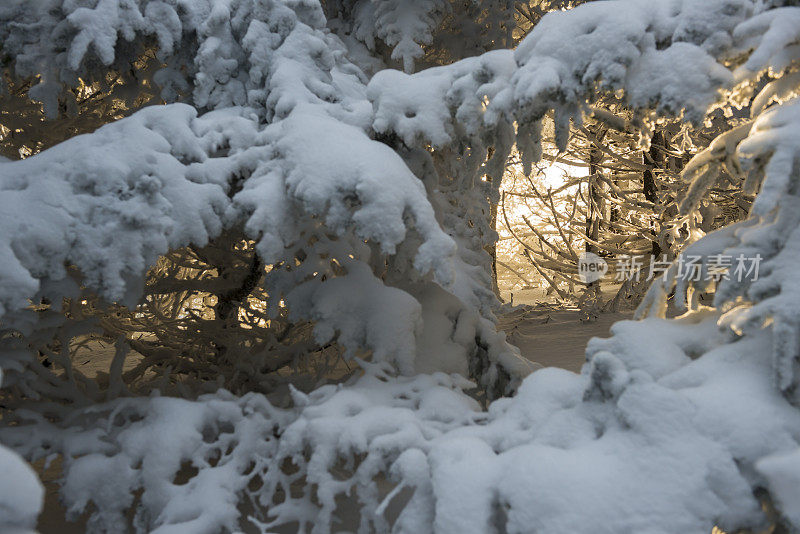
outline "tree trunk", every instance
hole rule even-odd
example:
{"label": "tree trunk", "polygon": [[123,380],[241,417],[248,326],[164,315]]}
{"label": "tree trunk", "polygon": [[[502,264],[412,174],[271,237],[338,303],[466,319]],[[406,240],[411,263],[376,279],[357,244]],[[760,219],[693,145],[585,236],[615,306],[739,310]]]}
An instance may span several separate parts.
{"label": "tree trunk", "polygon": [[[587,198],[587,208],[586,235],[595,242],[599,241],[600,232],[603,215],[603,198],[599,190],[601,183],[598,179],[598,177],[602,171],[600,167],[603,157],[602,153],[597,147],[590,147],[589,168],[589,182]],[[594,253],[598,252],[597,247],[587,241],[586,246],[586,252]],[[598,132],[596,137],[600,144],[605,136],[605,132]]]}
{"label": "tree trunk", "polygon": [[[658,205],[658,189],[655,177],[655,169],[663,167],[663,155],[661,148],[664,144],[664,135],[660,132],[655,132],[652,139],[649,152],[643,155],[643,164],[653,167],[643,172],[643,193],[647,201]],[[657,258],[662,254],[662,250],[657,239],[652,242],[652,255]],[[658,236],[660,232],[656,222],[657,213],[653,213],[651,220],[651,229],[654,235]]]}
{"label": "tree trunk", "polygon": [[[495,241],[486,247],[487,252],[491,255],[491,262],[492,288],[497,297],[501,298],[498,279],[497,262],[497,242]],[[497,230],[497,225],[498,207],[497,203],[491,202],[491,212],[490,210],[491,225],[492,229]]]}

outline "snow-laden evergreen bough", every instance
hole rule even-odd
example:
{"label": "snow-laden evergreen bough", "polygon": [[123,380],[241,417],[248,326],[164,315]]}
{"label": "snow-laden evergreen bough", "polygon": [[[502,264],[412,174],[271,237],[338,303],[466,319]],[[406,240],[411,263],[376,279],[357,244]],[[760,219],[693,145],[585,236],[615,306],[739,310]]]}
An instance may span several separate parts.
{"label": "snow-laden evergreen bough", "polygon": [[[325,28],[320,5],[252,2],[183,4],[98,2],[95,9],[64,3],[61,21],[37,12],[24,2],[6,7],[8,47],[20,46],[16,69],[25,74],[43,61],[59,69],[54,79],[92,78],[91,68],[131,60],[115,55],[115,44],[155,37],[164,66],[154,77],[167,101],[176,98],[180,87],[192,86],[191,107],[177,104],[148,110],[100,130],[92,137],[73,139],[51,152],[5,167],[11,191],[3,197],[12,221],[4,242],[3,313],[21,309],[29,300],[57,302],[69,291],[62,286],[50,295],[42,286],[65,281],[64,264],[78,266],[83,284],[109,300],[134,304],[140,295],[144,272],[162,253],[188,244],[202,246],[230,228],[241,228],[256,244],[256,251],[265,265],[283,265],[266,276],[273,308],[283,301],[298,319],[314,320],[316,339],[322,344],[336,336],[349,352],[369,349],[374,359],[392,361],[402,373],[437,369],[468,374],[470,359],[481,366],[487,387],[505,390],[531,369],[495,332],[490,321],[494,295],[483,267],[488,261],[480,236],[458,242],[441,227],[443,217],[428,199],[425,185],[390,146],[370,139],[371,106],[366,97],[366,75],[348,59],[344,45]],[[440,314],[460,334],[417,360],[417,340],[437,337],[424,331],[422,316]],[[53,232],[38,232],[24,221],[25,198],[49,207],[55,218],[37,217],[36,224],[52,226]],[[45,75],[31,93],[47,102],[57,102],[61,84],[48,84]],[[27,185],[34,176],[47,176],[56,183],[36,180],[41,189],[67,188],[55,200]],[[31,45],[28,31],[39,31],[49,22],[54,25],[41,41]],[[340,313],[341,296],[362,294],[347,301],[347,314]],[[459,298],[447,304],[437,287]],[[198,32],[198,42],[178,44]],[[437,353],[443,355],[442,362],[429,362]],[[97,231],[116,238],[98,239]]]}
{"label": "snow-laden evergreen bough", "polygon": [[[800,8],[752,0],[609,0],[546,16],[515,51],[499,50],[414,74],[384,69],[370,78],[359,40],[382,39],[410,69],[413,61],[447,5],[418,1],[406,12],[401,2],[338,2],[338,13],[361,12],[347,37],[326,29],[325,10],[316,1],[96,1],[13,2],[0,8],[0,40],[21,74],[42,75],[32,96],[57,105],[64,84],[129,60],[148,39],[157,44],[163,70],[154,78],[166,100],[187,101],[146,110],[21,162],[0,163],[3,196],[0,289],[4,333],[1,359],[9,401],[0,440],[30,460],[63,458],[62,498],[72,517],[90,509],[89,529],[96,532],[121,532],[132,508],[137,532],[235,532],[247,519],[266,533],[284,525],[301,531],[418,532],[709,532],[714,525],[732,531],[774,523],[800,530],[800,413],[798,406],[798,326],[792,274],[800,272],[795,262],[800,119],[796,70],[800,65]],[[697,121],[731,88],[734,94],[760,90],[751,107],[752,116],[691,163],[686,176],[695,180],[683,207],[690,211],[722,167],[736,171],[759,197],[748,220],[697,242],[692,250],[702,254],[761,254],[766,261],[759,281],[724,281],[716,288],[715,309],[701,308],[685,294],[710,289],[679,275],[677,266],[653,287],[641,311],[653,317],[617,324],[610,339],[591,341],[582,375],[547,368],[527,377],[513,397],[496,400],[485,411],[465,393],[470,373],[488,388],[514,386],[527,370],[490,322],[493,300],[483,247],[493,239],[488,214],[506,158],[516,143],[528,164],[540,158],[541,119],[553,110],[560,144],[567,143],[570,120],[579,121],[596,93],[621,90],[640,113],[642,130],[661,112]],[[109,301],[136,304],[148,267],[171,248],[204,244],[235,228],[243,230],[267,265],[291,265],[267,272],[262,283],[301,319],[312,321],[320,344],[335,339],[353,356],[371,354],[361,378],[303,393],[293,389],[291,406],[277,407],[258,392],[237,396],[223,391],[199,397],[137,396],[123,382],[126,341],[121,338],[104,388],[75,372],[69,362],[69,340],[97,327],[74,305],[93,291]],[[52,338],[64,340],[52,354],[63,373],[54,375],[36,362],[30,347]],[[689,314],[675,321],[658,318],[671,292],[690,304]],[[368,18],[394,23],[364,31]],[[31,304],[63,302],[66,311]],[[764,85],[767,71],[780,79]]]}

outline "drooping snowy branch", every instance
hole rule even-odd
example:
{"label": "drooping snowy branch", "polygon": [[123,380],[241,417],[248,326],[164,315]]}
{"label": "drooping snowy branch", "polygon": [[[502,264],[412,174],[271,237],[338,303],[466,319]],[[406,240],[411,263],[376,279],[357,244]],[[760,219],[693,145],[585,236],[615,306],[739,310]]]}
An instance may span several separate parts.
{"label": "drooping snowy branch", "polygon": [[[20,162],[1,163],[3,178],[2,210],[4,214],[1,255],[4,268],[0,278],[0,312],[4,315],[24,307],[39,290],[38,278],[60,279],[66,276],[65,265],[80,267],[86,284],[111,300],[133,303],[139,298],[141,276],[157,257],[172,248],[192,242],[202,246],[222,231],[231,176],[236,172],[235,154],[251,145],[258,127],[243,111],[213,113],[199,119],[195,110],[183,104],[162,108],[150,108],[126,120],[113,123],[88,136],[74,138],[42,154]],[[224,147],[230,158],[210,157]]]}
{"label": "drooping snowy branch", "polygon": [[[556,138],[561,148],[566,144],[570,119],[580,121],[586,105],[598,91],[624,91],[628,103],[637,108],[653,108],[672,115],[683,114],[688,120],[699,121],[718,98],[720,90],[731,85],[735,77],[720,62],[733,52],[733,34],[735,27],[753,13],[754,4],[748,0],[727,0],[702,3],[674,0],[657,4],[636,0],[616,0],[610,3],[591,4],[572,10],[548,14],[514,52],[492,52],[448,66],[418,73],[401,82],[400,74],[389,71],[381,73],[370,82],[371,99],[378,105],[375,128],[379,131],[392,130],[409,143],[421,141],[439,145],[453,141],[452,133],[455,123],[471,134],[494,128],[499,122],[515,120],[521,125],[519,146],[528,147],[531,128],[551,109],[556,112]],[[401,93],[407,101],[414,97],[421,113],[413,113],[412,105],[399,106]],[[533,153],[525,155],[535,161],[539,156],[532,146]]]}
{"label": "drooping snowy branch", "polygon": [[[735,72],[741,82],[752,80],[767,69],[777,74],[789,69],[784,77],[765,85],[752,101],[752,119],[717,139],[708,150],[696,156],[686,169],[687,178],[695,180],[684,207],[691,210],[697,198],[715,183],[721,168],[741,178],[745,191],[758,194],[748,219],[739,225],[721,230],[694,245],[684,254],[698,254],[704,258],[703,269],[707,269],[708,258],[718,254],[758,259],[759,272],[745,278],[732,276],[720,282],[715,293],[715,306],[726,311],[720,323],[739,335],[751,335],[768,325],[773,333],[773,370],[777,387],[797,402],[797,388],[800,378],[797,346],[800,340],[793,289],[797,258],[795,241],[798,226],[796,185],[797,175],[796,160],[800,151],[796,136],[800,125],[800,103],[795,97],[798,91],[796,70],[800,61],[800,51],[794,43],[800,35],[795,26],[784,24],[800,14],[799,8],[780,8],[759,15],[738,26],[734,32],[739,48],[752,51],[747,61]],[[688,292],[707,289],[707,283],[697,283],[676,265],[651,290],[641,312],[656,309],[659,301],[673,290],[684,303]]]}
{"label": "drooping snowy branch", "polygon": [[[0,19],[18,21],[5,27],[5,50],[15,51],[19,74],[34,72],[34,56],[60,66],[59,81],[96,74],[95,53],[104,69],[136,57],[124,42],[140,44],[154,34],[158,42],[157,58],[167,66],[153,77],[167,101],[179,97],[171,88],[191,84],[194,109],[215,110],[201,115],[184,105],[153,108],[23,162],[8,163],[10,188],[24,189],[36,201],[36,217],[20,198],[9,196],[10,214],[5,255],[12,269],[4,276],[3,312],[18,310],[30,299],[58,302],[63,295],[37,294],[38,280],[63,280],[65,263],[79,268],[87,286],[109,300],[134,305],[141,294],[144,275],[159,255],[186,245],[201,246],[228,230],[240,228],[255,242],[261,260],[276,267],[264,276],[273,309],[284,301],[291,305],[294,319],[317,321],[317,339],[324,343],[337,337],[351,355],[362,349],[373,350],[376,358],[395,361],[404,372],[413,373],[415,357],[436,359],[437,348],[426,346],[426,355],[416,349],[416,339],[424,336],[418,303],[393,311],[398,329],[384,330],[387,321],[371,317],[386,307],[389,296],[403,300],[409,287],[371,291],[357,310],[361,314],[352,325],[338,319],[327,295],[342,295],[340,284],[381,285],[387,258],[394,258],[394,283],[412,279],[438,285],[461,299],[464,314],[456,313],[454,322],[471,322],[476,336],[461,339],[463,358],[446,369],[467,372],[470,357],[489,359],[477,368],[510,387],[531,369],[489,324],[494,297],[482,265],[484,240],[492,238],[483,215],[476,219],[484,239],[457,244],[445,229],[458,224],[458,217],[445,218],[407,161],[381,142],[371,139],[371,106],[366,97],[365,75],[346,57],[347,48],[326,29],[320,5],[242,1],[230,3],[208,2],[187,7],[169,2],[99,2],[93,7],[54,2],[36,6],[13,4],[0,13]],[[49,15],[30,25],[47,29],[35,43],[24,37],[37,9],[50,8]],[[44,174],[64,190],[58,203],[48,203],[40,189],[52,187]],[[118,187],[99,179],[106,165],[117,174]],[[68,234],[54,244],[50,226]],[[111,218],[119,229],[106,235]],[[86,154],[74,166],[74,153]],[[287,268],[303,257],[300,268]],[[61,91],[65,88],[56,82],[50,89]]]}

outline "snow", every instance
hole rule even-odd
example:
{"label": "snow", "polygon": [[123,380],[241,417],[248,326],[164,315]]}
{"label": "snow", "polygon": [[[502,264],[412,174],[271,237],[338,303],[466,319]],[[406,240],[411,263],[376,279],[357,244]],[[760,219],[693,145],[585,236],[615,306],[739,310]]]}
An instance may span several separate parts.
{"label": "snow", "polygon": [[386,70],[378,73],[370,83],[369,94],[376,108],[376,117],[372,127],[379,133],[394,132],[402,138],[407,145],[412,146],[421,141],[428,141],[435,147],[447,145],[453,138],[447,127],[450,115],[444,101],[444,94],[452,81],[447,78],[439,79],[434,75],[426,75],[421,80],[417,77],[411,77],[398,71]]}
{"label": "snow", "polygon": [[377,73],[369,83],[367,94],[375,107],[374,130],[379,133],[393,132],[401,137],[407,145],[412,146],[422,143],[430,143],[435,147],[442,147],[454,142],[455,123],[465,126],[470,134],[476,134],[482,127],[486,110],[484,98],[491,100],[507,83],[516,66],[512,52],[507,50],[497,50],[476,58],[470,58],[448,66],[428,69],[414,75],[388,70]]}
{"label": "snow", "polygon": [[[44,489],[35,472],[16,452],[0,444],[0,471],[2,475],[0,482],[0,528],[4,533],[15,534],[32,534],[39,515],[42,510],[44,498]],[[0,386],[2,386],[3,374],[0,368]]]}
{"label": "snow", "polygon": [[768,68],[776,72],[781,72],[800,56],[800,51],[796,44],[800,14],[795,8],[780,8],[767,11],[748,20],[737,27],[735,31],[735,37],[742,42],[741,47],[754,49],[743,66],[737,69],[736,74],[739,79],[744,79],[760,71]]}
{"label": "snow", "polygon": [[[760,258],[758,280],[737,280],[735,276],[722,281],[716,289],[714,304],[719,308],[728,308],[720,323],[732,336],[755,335],[768,325],[775,336],[774,345],[767,353],[771,355],[775,384],[784,392],[792,392],[799,378],[796,346],[800,337],[797,321],[796,268],[800,255],[797,244],[798,210],[800,203],[794,189],[794,162],[800,147],[797,142],[800,102],[795,98],[765,110],[755,120],[731,132],[709,152],[698,155],[698,162],[689,165],[691,173],[704,166],[719,165],[719,161],[736,157],[738,168],[748,175],[744,184],[745,188],[761,187],[748,220],[713,233],[687,248],[685,254],[703,256],[705,262],[714,254],[724,254],[731,257]],[[673,267],[662,280],[653,285],[646,300],[647,306],[675,289],[677,302],[694,306],[689,295],[696,285],[702,290],[702,284],[693,284],[689,279],[678,279],[677,267]],[[734,166],[726,164],[728,170],[734,173]]]}
{"label": "snow", "polygon": [[375,38],[380,39],[392,48],[391,59],[400,60],[406,72],[413,72],[415,60],[423,56],[424,51],[421,45],[429,45],[433,39],[432,34],[444,16],[451,8],[444,0],[389,0],[381,2],[360,2],[355,11],[354,35],[371,49],[375,49]]}
{"label": "snow", "polygon": [[[358,532],[474,532],[700,532],[763,528],[767,520],[753,490],[762,487],[790,527],[799,528],[796,462],[800,443],[797,269],[800,253],[800,202],[796,185],[800,106],[785,87],[765,96],[764,111],[698,156],[692,198],[712,186],[720,168],[747,175],[744,188],[761,190],[749,220],[692,243],[686,252],[762,255],[763,275],[757,282],[729,280],[718,285],[713,309],[701,308],[692,295],[706,288],[671,270],[653,286],[636,321],[615,324],[611,339],[590,341],[580,374],[554,369],[535,370],[495,327],[486,246],[495,239],[487,214],[500,182],[482,179],[502,169],[516,139],[521,140],[528,160],[540,156],[537,121],[553,110],[562,148],[571,122],[580,122],[586,102],[602,91],[623,91],[632,106],[699,122],[724,89],[797,60],[795,9],[775,10],[751,0],[609,0],[547,15],[515,51],[495,51],[415,74],[384,70],[371,79],[347,58],[348,47],[327,29],[321,4],[311,1],[151,1],[119,0],[49,2],[10,2],[1,9],[0,42],[16,55],[19,75],[38,73],[38,65],[52,65],[33,93],[51,109],[63,88],[55,80],[91,79],[93,64],[126,64],[120,44],[153,35],[162,42],[164,96],[175,100],[181,80],[194,89],[186,104],[153,107],[21,162],[0,162],[0,316],[25,335],[5,338],[0,360],[26,397],[46,396],[41,406],[13,412],[14,422],[0,428],[0,441],[32,461],[62,457],[64,474],[62,497],[72,517],[89,514],[88,531],[118,531],[139,491],[135,520],[142,530],[161,533],[239,531],[241,503],[248,503],[262,532],[291,524],[323,534],[341,526],[336,514],[345,499],[358,501]],[[293,405],[278,408],[256,393],[237,397],[223,390],[187,400],[153,395],[92,402],[67,375],[63,391],[43,380],[24,338],[69,328],[67,318],[21,310],[44,296],[54,303],[80,294],[79,283],[108,299],[135,304],[145,272],[160,254],[183,245],[198,245],[240,226],[271,265],[265,284],[274,307],[284,300],[296,320],[315,320],[317,341],[338,340],[364,371],[345,383],[292,394]],[[362,40],[383,39],[410,72],[445,9],[439,1],[361,3]],[[0,519],[13,528],[32,528],[43,489],[17,456],[0,447],[1,468]],[[669,294],[689,309],[680,319],[663,319]],[[69,411],[48,405],[53,389],[73,404]],[[753,50],[743,68],[730,72],[731,59]],[[509,336],[524,340],[532,331],[527,324]],[[397,520],[388,516],[391,505],[402,509]]]}
{"label": "snow", "polygon": [[42,508],[44,490],[32,468],[16,453],[0,445],[0,470],[3,474],[0,486],[0,528],[4,533],[15,534],[33,533],[37,518]]}
{"label": "snow", "polygon": [[[666,532],[709,531],[717,519],[738,523],[757,520],[758,507],[740,470],[751,473],[754,462],[769,450],[792,450],[798,438],[798,413],[770,387],[769,364],[760,360],[760,351],[770,343],[764,336],[745,347],[723,345],[693,361],[683,352],[683,363],[668,374],[657,368],[655,376],[625,355],[606,351],[595,353],[581,377],[552,369],[538,371],[526,380],[515,398],[496,402],[488,411],[492,420],[483,428],[467,428],[453,433],[455,437],[480,435],[497,455],[498,505],[506,510],[509,531],[526,531],[532,528],[546,532],[615,532],[640,530]],[[616,329],[606,347],[621,346],[630,353],[648,354],[648,361],[676,359],[674,346],[664,346],[650,338],[660,330],[654,323],[638,322]],[[715,325],[715,317],[696,318],[699,338]],[[602,356],[617,359],[617,366],[598,365]],[[492,488],[475,495],[472,499],[492,499]],[[758,440],[755,435],[776,436],[776,440]],[[752,392],[743,400],[740,391]],[[758,443],[758,449],[743,446]]]}
{"label": "snow", "polygon": [[222,231],[222,217],[227,202],[225,177],[235,169],[229,161],[210,157],[220,145],[229,143],[233,152],[255,131],[255,126],[237,110],[230,111],[231,119],[219,113],[199,119],[192,107],[177,104],[167,107],[146,109],[129,119],[107,125],[91,136],[76,137],[44,153],[19,162],[0,162],[2,177],[0,259],[5,267],[0,275],[0,315],[27,306],[27,300],[38,292],[40,278],[58,280],[67,276],[63,266],[67,263],[80,267],[85,284],[111,299],[130,303],[138,300],[141,277],[159,255],[190,242],[202,245]]}
{"label": "snow", "polygon": [[[579,8],[548,13],[514,51],[497,50],[443,67],[428,69],[410,76],[394,71],[379,72],[370,83],[369,95],[376,107],[375,131],[397,133],[408,145],[427,141],[436,147],[452,143],[456,123],[472,135],[513,117],[520,126],[517,141],[522,147],[530,144],[530,128],[550,110],[555,110],[559,145],[563,149],[570,120],[581,122],[583,109],[598,89],[613,91],[624,89],[627,101],[635,108],[655,109],[664,114],[683,116],[691,122],[701,121],[710,105],[719,99],[720,91],[733,85],[734,75],[721,62],[733,53],[735,31],[746,32],[736,26],[754,12],[750,0],[716,0],[699,4],[690,0],[671,0],[654,4],[647,0],[615,0],[598,4],[590,3]],[[534,158],[541,156],[534,150],[526,150]],[[767,48],[771,44],[750,40]]]}
{"label": "snow", "polygon": [[794,525],[800,524],[800,449],[792,452],[778,454],[763,458],[756,465],[757,470],[766,478],[771,492],[777,500],[781,510],[786,514],[788,520]]}
{"label": "snow", "polygon": [[[668,320],[653,318],[647,318],[640,322],[620,321],[611,327],[612,338],[608,340],[596,339],[590,340],[586,350],[588,359],[602,352],[612,353],[624,363],[627,369],[644,371],[655,379],[676,371],[690,362],[690,355],[703,354],[726,339],[724,334],[720,332],[713,322],[704,322],[694,323],[683,320]],[[650,351],[642,350],[649,345],[657,348],[657,357],[653,357]]]}
{"label": "snow", "polygon": [[[540,306],[523,307],[499,316],[498,329],[506,334],[509,343],[519,348],[524,358],[546,367],[557,367],[578,373],[586,362],[587,342],[594,337],[607,337],[612,326],[619,321],[631,319],[632,312],[618,313],[603,313],[591,322],[584,321],[579,310],[565,310],[554,307],[538,305]],[[526,299],[523,292],[514,292],[515,303]]]}
{"label": "snow", "polygon": [[[553,368],[537,371],[524,381],[516,396],[495,401],[486,410],[459,392],[466,382],[443,374],[394,379],[373,365],[365,377],[345,385],[323,387],[307,395],[295,392],[295,408],[273,409],[256,394],[237,399],[223,392],[191,401],[163,398],[121,400],[83,412],[84,432],[23,426],[1,430],[0,438],[35,458],[45,453],[40,444],[71,452],[65,459],[67,486],[63,493],[77,512],[88,498],[100,503],[126,488],[146,487],[143,502],[159,533],[234,524],[237,498],[253,476],[271,473],[253,496],[264,504],[298,486],[302,477],[317,490],[293,493],[261,519],[276,528],[297,519],[323,533],[334,527],[347,499],[360,499],[362,532],[380,531],[389,519],[383,515],[391,504],[401,505],[400,525],[445,533],[482,532],[499,521],[510,532],[617,532],[626,531],[689,532],[758,527],[764,518],[750,488],[766,482],[774,489],[778,506],[793,514],[793,462],[800,443],[800,415],[772,385],[770,362],[761,356],[772,341],[768,331],[731,345],[716,330],[718,315],[704,311],[688,315],[676,323],[659,319],[617,324],[610,340],[590,343],[595,350],[581,375]],[[184,483],[171,483],[186,461],[199,470]],[[654,340],[663,329],[689,333],[668,343]],[[104,507],[110,515],[125,499]],[[103,473],[105,485],[87,483]],[[98,420],[84,419],[88,413],[103,414]],[[106,451],[98,455],[83,455],[91,449]],[[282,469],[289,460],[297,469]],[[242,468],[255,460],[255,470]],[[410,500],[399,496],[413,490]]]}
{"label": "snow", "polygon": [[713,57],[704,50],[688,43],[677,42],[665,50],[649,50],[629,69],[626,81],[628,100],[632,105],[641,108],[656,106],[661,110],[678,116],[684,108],[699,110],[708,109],[718,98],[717,92],[718,88],[732,85],[733,77],[730,71],[718,64]]}
{"label": "snow", "polygon": [[[491,282],[473,258],[475,249],[487,261],[482,242],[458,240],[442,226],[442,216],[431,203],[424,183],[409,168],[409,164],[390,147],[371,138],[372,106],[366,96],[366,75],[346,58],[346,47],[325,29],[320,5],[273,2],[200,2],[188,7],[168,2],[157,5],[105,0],[92,7],[61,4],[69,23],[65,36],[73,42],[68,62],[46,46],[55,34],[40,33],[41,43],[27,47],[51,58],[66,80],[92,65],[89,50],[94,50],[105,64],[123,60],[117,42],[155,33],[161,41],[174,43],[190,34],[198,43],[192,59],[170,45],[158,52],[166,67],[155,78],[165,82],[165,98],[174,86],[191,81],[194,88],[189,105],[177,104],[148,109],[33,158],[5,165],[4,184],[21,192],[8,195],[0,259],[9,266],[0,277],[0,316],[24,308],[29,298],[61,299],[59,294],[37,295],[43,286],[67,279],[64,263],[79,267],[85,285],[110,301],[133,304],[140,295],[143,275],[161,253],[190,244],[201,246],[230,229],[242,226],[267,264],[280,264],[311,253],[299,271],[271,270],[267,281],[276,305],[283,299],[292,305],[295,319],[318,320],[318,339],[338,338],[351,356],[362,350],[373,351],[377,360],[395,361],[406,374],[414,373],[416,323],[420,306],[400,288],[378,287],[380,256],[395,257],[398,269],[414,279],[427,277],[461,299],[463,309],[475,309],[476,336],[467,342],[459,363],[450,358],[446,368],[464,370],[477,336],[488,348],[487,385],[502,379],[515,384],[531,369],[491,326]],[[374,286],[351,311],[361,313],[355,323],[337,319],[332,297],[361,282]],[[28,28],[27,22],[7,31],[11,43]],[[436,349],[429,350],[422,368],[434,370]],[[375,314],[396,300],[397,308],[380,319]],[[165,23],[151,27],[146,21],[158,11]],[[101,180],[105,167],[112,170],[111,180]],[[47,202],[44,189],[60,192]],[[19,73],[35,66],[19,61]],[[336,279],[346,264],[349,278]],[[16,8],[1,16],[19,18]],[[41,24],[48,28],[55,20],[45,17]]]}
{"label": "snow", "polygon": [[[412,218],[413,226],[424,240],[415,259],[415,266],[423,273],[434,269],[438,281],[446,288],[452,281],[452,274],[448,272],[447,258],[454,252],[454,242],[441,230],[428,201],[423,184],[411,173],[399,157],[386,146],[372,141],[360,130],[300,107],[284,124],[280,132],[275,132],[277,143],[276,149],[285,157],[290,166],[285,180],[287,193],[298,200],[311,215],[326,216],[326,224],[334,231],[341,233],[352,223],[359,237],[379,243],[386,254],[395,254],[396,246],[406,238],[406,217]],[[310,153],[306,148],[310,146],[315,148]]]}
{"label": "snow", "polygon": [[[344,263],[350,269],[347,275],[317,288],[310,295],[302,285],[287,296],[291,302],[297,302],[298,315],[303,313],[303,302],[312,309],[310,315],[315,321],[314,331],[317,342],[322,346],[336,338],[346,347],[371,347],[373,361],[387,361],[393,363],[398,370],[409,375],[426,364],[415,365],[417,331],[422,328],[422,312],[420,304],[408,294],[398,289],[384,286],[364,265]],[[352,350],[346,355],[353,359],[356,353]],[[464,365],[466,358],[457,363]]]}

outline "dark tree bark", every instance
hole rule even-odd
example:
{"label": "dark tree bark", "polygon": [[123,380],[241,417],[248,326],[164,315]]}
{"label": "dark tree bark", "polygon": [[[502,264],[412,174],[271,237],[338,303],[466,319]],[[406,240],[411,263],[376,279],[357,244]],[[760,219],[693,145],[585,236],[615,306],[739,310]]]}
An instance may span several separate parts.
{"label": "dark tree bark", "polygon": [[[643,163],[649,167],[643,174],[643,193],[647,201],[658,205],[658,189],[655,176],[655,169],[663,167],[664,162],[664,158],[662,150],[665,141],[662,132],[655,132],[652,139],[650,149],[646,154],[643,154]],[[652,253],[654,257],[658,257],[662,254],[662,250],[657,240],[652,241]],[[655,227],[655,213],[651,223],[654,235],[658,235],[658,228]]]}

